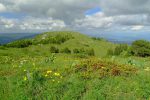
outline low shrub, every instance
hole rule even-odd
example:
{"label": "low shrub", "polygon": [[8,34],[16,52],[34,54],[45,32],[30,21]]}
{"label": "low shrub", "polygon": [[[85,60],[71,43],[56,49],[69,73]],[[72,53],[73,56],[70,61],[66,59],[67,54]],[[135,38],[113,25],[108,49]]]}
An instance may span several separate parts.
{"label": "low shrub", "polygon": [[78,54],[86,56],[86,55],[90,56],[94,56],[95,54],[95,52],[93,48],[87,49],[82,48],[80,49],[75,48],[74,50],[73,48],[73,53],[76,54]]}
{"label": "low shrub", "polygon": [[137,70],[135,67],[129,65],[119,64],[112,62],[100,60],[94,59],[95,60],[91,59],[86,59],[88,60],[84,60],[79,63],[81,64],[76,65],[75,69],[75,73],[80,73],[82,76],[85,72],[86,73],[90,76],[93,76],[90,74],[99,73],[99,76],[95,76],[93,77],[105,78],[103,77],[116,76],[130,76],[132,74],[136,74]]}
{"label": "low shrub", "polygon": [[59,49],[57,47],[53,46],[50,47],[50,52],[53,53],[59,53]]}
{"label": "low shrub", "polygon": [[131,54],[135,56],[146,57],[146,56],[150,56],[150,42],[145,40],[136,40],[138,41],[134,41],[131,46],[130,51]]}
{"label": "low shrub", "polygon": [[61,53],[65,53],[70,54],[71,52],[71,50],[70,49],[66,47],[67,48],[62,49],[61,52]]}
{"label": "low shrub", "polygon": [[114,55],[114,50],[112,49],[108,49],[107,51],[107,55]]}
{"label": "low shrub", "polygon": [[92,56],[96,55],[95,54],[94,49],[89,49],[87,50],[86,51],[87,55]]}
{"label": "low shrub", "polygon": [[116,45],[115,49],[108,49],[107,54],[108,55],[121,55],[123,52],[128,51],[128,45],[126,44],[121,44],[117,46]]}
{"label": "low shrub", "polygon": [[80,53],[80,50],[75,48],[74,50],[73,48],[73,53],[76,54]]}
{"label": "low shrub", "polygon": [[[68,40],[73,38],[72,35],[63,35],[60,34],[56,35],[52,36],[52,35],[45,37],[41,40],[39,40],[41,41],[35,40],[34,44],[50,44],[48,43],[57,44],[61,44],[67,41],[68,41]],[[46,35],[45,33],[44,35]]]}
{"label": "low shrub", "polygon": [[20,48],[24,48],[29,46],[33,44],[32,40],[27,39],[25,40],[20,40],[9,43],[3,46],[7,47]]}
{"label": "low shrub", "polygon": [[92,37],[93,40],[103,41],[107,41],[103,38],[97,37]]}
{"label": "low shrub", "polygon": [[127,51],[128,49],[128,45],[126,44],[119,44],[121,45],[117,46],[116,47],[114,50],[114,55],[120,55],[123,51]]}

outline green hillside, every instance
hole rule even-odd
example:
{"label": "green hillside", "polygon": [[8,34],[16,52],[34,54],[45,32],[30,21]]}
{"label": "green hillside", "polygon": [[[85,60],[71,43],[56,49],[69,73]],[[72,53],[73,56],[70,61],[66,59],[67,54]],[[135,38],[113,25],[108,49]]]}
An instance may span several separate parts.
{"label": "green hillside", "polygon": [[[88,49],[93,48],[95,52],[95,56],[99,57],[103,57],[106,56],[107,52],[108,49],[113,48],[114,48],[115,45],[111,43],[106,41],[107,40],[96,40],[92,39],[92,37],[87,36],[80,33],[74,32],[46,32],[48,33],[44,33],[36,36],[35,38],[26,40],[26,41],[30,41],[29,45],[26,46],[29,48],[24,48],[20,50],[27,50],[30,49],[29,53],[30,52],[35,52],[37,51],[45,53],[50,53],[50,48],[51,46],[55,46],[59,48],[60,49],[62,49],[66,47],[70,49],[72,52],[74,48],[80,49]],[[17,41],[7,44],[7,47],[14,47],[13,49],[18,47],[17,44],[19,44],[19,46],[23,44],[24,43],[25,45],[25,42],[21,42],[25,40],[19,40],[21,41]],[[54,42],[51,40],[56,40],[54,39],[58,37],[59,39],[60,37],[63,38],[61,37],[67,38],[68,36],[68,39],[61,43],[52,43]],[[19,50],[21,49],[17,49]]]}
{"label": "green hillside", "polygon": [[[128,56],[129,45],[124,45],[114,44],[109,42],[104,39],[90,37],[76,32],[61,31],[57,32],[48,32],[37,35],[35,38],[15,41],[0,47],[0,100],[150,100],[150,73],[149,63],[150,65],[149,57],[143,57],[145,58],[129,55]],[[136,54],[138,52],[136,49]]]}

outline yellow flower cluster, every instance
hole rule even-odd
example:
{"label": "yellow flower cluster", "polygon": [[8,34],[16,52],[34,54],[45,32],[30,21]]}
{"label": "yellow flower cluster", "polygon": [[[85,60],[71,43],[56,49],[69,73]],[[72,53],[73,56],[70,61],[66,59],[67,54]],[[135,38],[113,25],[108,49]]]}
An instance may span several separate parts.
{"label": "yellow flower cluster", "polygon": [[45,73],[45,77],[48,77],[47,73],[46,75]]}
{"label": "yellow flower cluster", "polygon": [[60,73],[54,73],[55,76],[60,76]]}
{"label": "yellow flower cluster", "polygon": [[48,74],[52,73],[52,71],[50,70],[48,70],[47,73]]}
{"label": "yellow flower cluster", "polygon": [[27,79],[27,77],[24,77],[24,81],[28,80]]}
{"label": "yellow flower cluster", "polygon": [[60,83],[59,79],[62,79],[63,78],[60,73],[56,72],[54,72],[51,70],[47,70],[44,76],[49,78],[53,80],[50,81],[55,82],[56,82]]}
{"label": "yellow flower cluster", "polygon": [[53,72],[50,70],[48,70],[45,75],[45,77],[48,77],[48,73],[49,74]]}

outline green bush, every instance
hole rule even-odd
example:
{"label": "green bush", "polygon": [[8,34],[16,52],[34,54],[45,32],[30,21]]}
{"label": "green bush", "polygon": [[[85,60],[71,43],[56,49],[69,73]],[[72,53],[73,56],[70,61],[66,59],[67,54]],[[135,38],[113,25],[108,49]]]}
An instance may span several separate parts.
{"label": "green bush", "polygon": [[57,44],[61,44],[67,41],[72,38],[73,38],[72,35],[65,35],[57,34],[59,35],[50,36],[46,37],[46,38],[39,41],[35,41],[35,44],[50,44],[48,43]]}
{"label": "green bush", "polygon": [[94,56],[95,54],[94,49],[88,49],[87,51],[86,49],[86,54],[90,56]]}
{"label": "green bush", "polygon": [[67,48],[62,49],[61,52],[61,53],[65,53],[70,54],[71,52],[71,50],[70,49],[66,47]]}
{"label": "green bush", "polygon": [[120,55],[123,51],[127,51],[128,49],[128,45],[126,44],[121,44],[118,46],[116,46],[115,50],[114,48],[114,53],[112,54],[116,55]]}
{"label": "green bush", "polygon": [[78,54],[76,53],[80,53],[80,50],[75,48],[74,50],[73,48],[73,53]]}
{"label": "green bush", "polygon": [[114,53],[113,49],[108,49],[107,54],[108,55],[114,55]]}
{"label": "green bush", "polygon": [[85,57],[85,55],[88,56],[94,56],[95,54],[95,53],[94,49],[85,49],[83,48],[79,49],[75,48],[74,50],[73,48],[73,53],[76,54],[84,55]]}
{"label": "green bush", "polygon": [[87,51],[83,48],[79,49],[80,53],[85,53]]}
{"label": "green bush", "polygon": [[105,38],[97,37],[92,37],[93,40],[104,41],[108,41],[104,39]]}
{"label": "green bush", "polygon": [[33,44],[32,40],[31,40],[25,39],[27,40],[20,40],[9,43],[3,46],[9,47],[20,48],[24,48],[29,46]]}
{"label": "green bush", "polygon": [[59,53],[59,49],[57,47],[53,46],[51,47],[50,48],[50,52],[53,53]]}
{"label": "green bush", "polygon": [[136,40],[138,41],[134,41],[131,46],[130,51],[131,54],[136,56],[147,57],[145,56],[150,56],[150,42],[145,40]]}

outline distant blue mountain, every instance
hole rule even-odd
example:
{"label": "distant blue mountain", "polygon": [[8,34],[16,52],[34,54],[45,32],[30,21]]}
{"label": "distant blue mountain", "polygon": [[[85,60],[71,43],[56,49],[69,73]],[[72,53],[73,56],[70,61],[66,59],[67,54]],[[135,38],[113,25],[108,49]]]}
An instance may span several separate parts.
{"label": "distant blue mountain", "polygon": [[98,37],[103,38],[111,42],[116,43],[120,43],[123,44],[121,43],[131,44],[133,41],[138,40],[142,40],[140,39],[145,40],[146,40],[150,41],[150,34],[148,33],[139,33],[141,32],[133,33],[96,33],[92,32],[94,33],[92,34],[88,32],[85,33],[88,34],[90,36],[94,37]]}
{"label": "distant blue mountain", "polygon": [[38,33],[7,33],[3,34],[0,34],[0,44],[5,44],[13,41],[22,39],[31,38],[35,37],[37,34]]}

